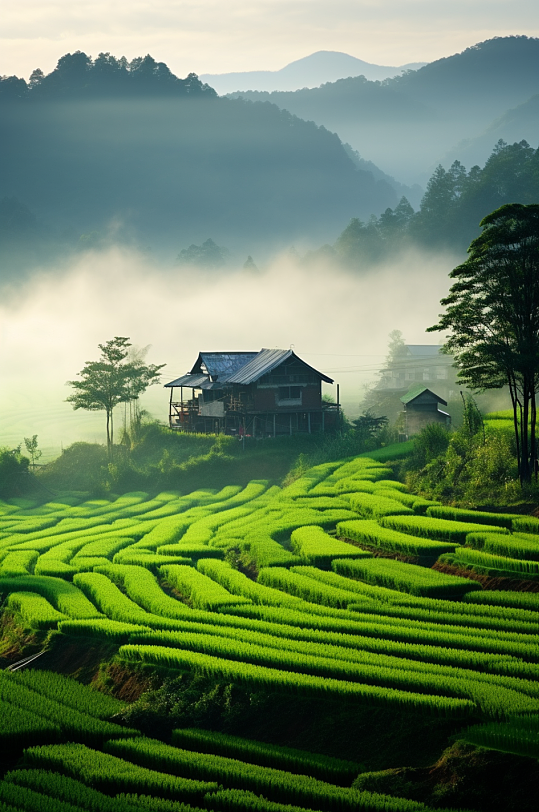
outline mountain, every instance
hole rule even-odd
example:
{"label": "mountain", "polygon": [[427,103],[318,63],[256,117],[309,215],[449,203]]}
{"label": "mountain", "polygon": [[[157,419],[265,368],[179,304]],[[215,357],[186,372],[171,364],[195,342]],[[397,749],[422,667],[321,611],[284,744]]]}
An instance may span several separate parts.
{"label": "mountain", "polygon": [[[363,77],[348,78],[313,89],[306,89],[285,93],[242,92],[230,95],[254,101],[270,101],[298,116],[328,127],[359,152],[405,183],[424,183],[436,163],[463,138],[470,139],[478,136],[497,118],[503,115],[508,109],[524,103],[539,90],[539,39],[516,36],[485,41],[454,55],[429,64],[419,69],[385,81],[369,81]],[[483,159],[487,158],[495,140],[488,147]]]}
{"label": "mountain", "polygon": [[100,246],[115,238],[150,247],[160,255],[174,257],[186,245],[199,244],[211,237],[218,244],[247,255],[264,246],[273,249],[295,243],[332,240],[352,216],[368,217],[398,203],[398,195],[388,182],[356,166],[335,134],[270,105],[220,98],[192,73],[182,81],[150,57],[128,63],[103,54],[94,61],[83,53],[64,55],[51,75],[34,72],[29,85],[14,76],[0,81],[0,137],[4,146],[0,156],[0,198],[6,198],[4,232],[12,255],[27,229],[41,247],[44,228],[53,243],[63,239],[84,246]]}
{"label": "mountain", "polygon": [[507,143],[519,142],[524,140],[532,144],[537,143],[539,138],[539,93],[530,98],[527,102],[507,111],[504,115],[495,120],[482,134],[473,139],[461,142],[444,157],[444,165],[449,165],[455,160],[461,160],[465,165],[470,167],[483,162],[485,156],[495,143],[501,140]]}
{"label": "mountain", "polygon": [[421,62],[408,64],[397,67],[381,66],[369,63],[345,53],[332,51],[318,51],[308,56],[292,62],[277,71],[255,71],[218,74],[201,74],[200,80],[209,83],[220,95],[243,90],[274,91],[292,91],[302,88],[312,88],[328,82],[334,82],[342,78],[362,75],[371,80],[382,80],[393,77],[407,70],[414,70],[426,64]]}
{"label": "mountain", "polygon": [[357,151],[352,148],[349,144],[345,143],[343,147],[358,169],[371,173],[375,180],[385,182],[394,189],[399,199],[406,197],[408,201],[415,209],[419,208],[424,192],[423,188],[416,184],[410,187],[397,181],[395,178],[385,173],[377,166],[372,161],[362,158]]}

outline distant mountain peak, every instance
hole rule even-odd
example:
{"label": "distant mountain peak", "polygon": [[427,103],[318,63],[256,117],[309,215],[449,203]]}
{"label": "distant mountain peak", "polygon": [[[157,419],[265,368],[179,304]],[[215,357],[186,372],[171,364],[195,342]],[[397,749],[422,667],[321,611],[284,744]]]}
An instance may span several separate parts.
{"label": "distant mountain peak", "polygon": [[218,74],[202,74],[199,79],[209,84],[220,94],[249,90],[274,91],[292,91],[306,87],[312,88],[328,82],[334,82],[352,76],[364,75],[368,80],[381,80],[399,75],[403,70],[416,69],[427,63],[411,63],[399,67],[375,65],[343,52],[321,50],[295,60],[276,71],[255,71]]}

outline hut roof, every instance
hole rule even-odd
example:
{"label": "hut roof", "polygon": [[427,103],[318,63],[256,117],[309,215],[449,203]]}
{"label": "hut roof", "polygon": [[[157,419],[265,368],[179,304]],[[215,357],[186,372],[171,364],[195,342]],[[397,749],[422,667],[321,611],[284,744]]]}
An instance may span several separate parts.
{"label": "hut roof", "polygon": [[175,380],[164,385],[164,386],[169,388],[182,386],[196,388],[200,388],[208,382],[208,376],[204,374],[192,374],[188,373]]}
{"label": "hut roof", "polygon": [[247,385],[256,381],[273,370],[287,360],[293,358],[297,360],[317,375],[323,380],[329,383],[333,383],[333,380],[316,370],[301,359],[291,350],[267,349],[262,349],[256,356],[233,374],[227,378],[227,382],[231,383]]}
{"label": "hut roof", "polygon": [[447,401],[437,395],[428,388],[419,384],[415,384],[405,395],[400,398],[401,402],[406,405],[412,402],[422,395],[428,393],[436,401],[445,405],[447,405]]}
{"label": "hut roof", "polygon": [[[332,379],[321,373],[299,358],[292,350],[263,349],[258,352],[247,352],[199,353],[198,359],[189,373],[164,385],[169,388],[181,386],[203,389],[215,389],[226,383],[247,385],[256,381],[276,368],[286,360],[293,358],[320,377],[324,382],[333,383]],[[202,371],[204,366],[206,372]]]}
{"label": "hut roof", "polygon": [[259,354],[255,352],[200,352],[197,360],[190,373],[201,373],[203,365],[211,378],[218,378],[221,382],[234,373]]}

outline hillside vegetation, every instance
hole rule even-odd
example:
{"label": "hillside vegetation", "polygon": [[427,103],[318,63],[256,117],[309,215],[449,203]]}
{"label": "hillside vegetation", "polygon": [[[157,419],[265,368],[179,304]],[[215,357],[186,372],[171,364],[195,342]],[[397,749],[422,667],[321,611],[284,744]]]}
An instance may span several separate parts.
{"label": "hillside vegetation", "polygon": [[[537,597],[539,520],[514,514],[441,512],[437,503],[417,497],[392,478],[391,467],[371,457],[335,460],[310,468],[284,490],[257,479],[246,485],[184,494],[164,490],[152,498],[140,490],[112,499],[87,499],[73,491],[45,504],[19,497],[0,504],[0,590],[5,597],[3,650],[5,663],[45,647],[46,653],[19,674],[3,673],[0,688],[4,725],[0,738],[10,770],[0,785],[0,800],[22,809],[44,809],[61,799],[79,809],[144,808],[164,810],[288,810],[357,809],[421,812],[436,808],[512,809],[508,787],[476,797],[467,780],[450,783],[436,766],[434,784],[424,785],[421,769],[434,762],[453,737],[459,743],[446,754],[457,772],[470,762],[476,746],[503,752],[509,776],[522,775],[537,755],[539,603]],[[498,592],[482,588],[480,571],[498,567],[511,591]],[[115,701],[53,672],[70,674],[117,697]],[[393,771],[377,772],[398,763],[411,767],[407,782],[397,781]],[[516,794],[520,810],[532,809],[524,791]],[[535,775],[533,766],[523,781],[530,788]],[[15,640],[28,641],[26,650],[14,647]]]}
{"label": "hillside vegetation", "polygon": [[418,249],[431,251],[448,250],[464,256],[468,245],[480,232],[480,222],[489,212],[509,203],[517,202],[525,204],[535,203],[539,195],[539,149],[534,149],[525,140],[511,145],[499,140],[483,168],[474,165],[469,170],[457,159],[448,170],[439,165],[429,180],[418,210],[414,210],[405,196],[394,209],[389,208],[378,217],[373,216],[367,222],[354,217],[333,244],[307,256],[307,261],[322,255],[328,260],[335,259],[346,267],[363,271],[396,258],[404,251]]}
{"label": "hillside vegetation", "polygon": [[[365,217],[398,202],[391,185],[356,167],[335,134],[270,105],[257,105],[218,97],[192,73],[182,81],[150,57],[128,63],[105,54],[93,61],[83,53],[66,54],[50,74],[34,73],[29,85],[15,77],[0,79],[1,136],[4,146],[1,162],[3,202],[0,206],[4,275],[13,275],[18,265],[49,260],[60,250],[105,246],[113,241],[151,249],[170,263],[182,248],[211,238],[229,248],[252,254],[257,245],[285,247],[295,240],[336,233],[339,224],[359,212]],[[91,240],[79,242],[80,235],[93,235]]]}

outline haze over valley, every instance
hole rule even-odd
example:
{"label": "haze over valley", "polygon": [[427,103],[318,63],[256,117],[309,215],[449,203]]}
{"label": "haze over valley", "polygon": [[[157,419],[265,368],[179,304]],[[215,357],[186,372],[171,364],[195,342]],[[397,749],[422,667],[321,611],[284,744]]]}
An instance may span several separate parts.
{"label": "haze over valley", "polygon": [[[285,255],[257,274],[236,267],[221,275],[186,267],[171,275],[142,255],[127,249],[111,248],[101,252],[88,252],[60,274],[42,273],[0,305],[2,352],[0,359],[0,431],[6,442],[15,446],[21,438],[37,432],[48,459],[76,440],[99,442],[103,439],[103,415],[73,410],[65,400],[70,391],[64,382],[73,378],[106,335],[127,335],[139,347],[150,345],[148,361],[167,364],[161,376],[164,383],[188,372],[200,350],[258,350],[263,347],[294,348],[302,358],[340,383],[341,399],[349,415],[357,416],[365,385],[375,377],[387,353],[388,327],[401,330],[410,343],[432,342],[424,333],[425,326],[435,321],[446,284],[446,275],[456,260],[451,254],[426,257],[414,251],[363,279],[321,263],[316,267],[304,268]],[[156,418],[165,422],[168,412],[168,392],[160,386],[153,386],[142,396],[142,406]],[[336,386],[325,385],[327,393],[336,398]],[[121,425],[122,409],[118,406],[118,420]]]}
{"label": "haze over valley", "polygon": [[[98,419],[68,409],[64,384],[103,333],[131,335],[136,344],[155,346],[156,359],[168,362],[167,377],[184,373],[201,346],[253,348],[295,345],[342,383],[342,398],[350,415],[358,414],[365,384],[374,378],[385,356],[388,332],[399,328],[410,342],[424,343],[423,330],[437,318],[437,304],[447,286],[447,273],[462,259],[483,215],[507,201],[533,202],[539,193],[539,151],[519,143],[536,132],[538,40],[514,37],[486,42],[459,54],[382,82],[353,77],[295,93],[246,93],[226,99],[192,73],[183,80],[149,56],[128,62],[105,53],[94,59],[79,52],[63,56],[50,74],[35,70],[29,82],[9,76],[0,81],[2,197],[0,201],[0,270],[6,295],[2,319],[5,344],[2,424],[11,442],[34,425],[51,451],[74,440],[77,431],[94,440]],[[316,54],[289,67],[316,75],[329,64]],[[144,398],[152,414],[163,417],[163,395],[154,388]],[[427,174],[430,161],[460,140],[443,168]],[[492,120],[503,112],[479,139],[463,138]],[[30,352],[39,334],[40,353]],[[56,366],[52,378],[44,357]],[[40,390],[39,409],[35,407],[34,390]],[[507,135],[510,144],[494,146]],[[67,340],[70,352],[59,352]]]}
{"label": "haze over valley", "polygon": [[[361,76],[326,83],[320,87],[285,93],[252,91],[231,94],[255,101],[269,101],[303,118],[311,120],[336,132],[365,158],[369,159],[403,183],[424,185],[438,162],[447,163],[447,156],[462,160],[471,155],[474,163],[484,163],[498,138],[525,139],[537,147],[537,125],[536,102],[529,102],[538,92],[539,40],[525,37],[501,37],[472,46],[461,53],[437,60],[415,71],[381,82],[374,82]],[[507,112],[527,103],[531,106],[520,116],[519,126],[493,124],[503,116],[515,117]],[[464,139],[475,140],[475,148],[461,157],[458,147]]]}

